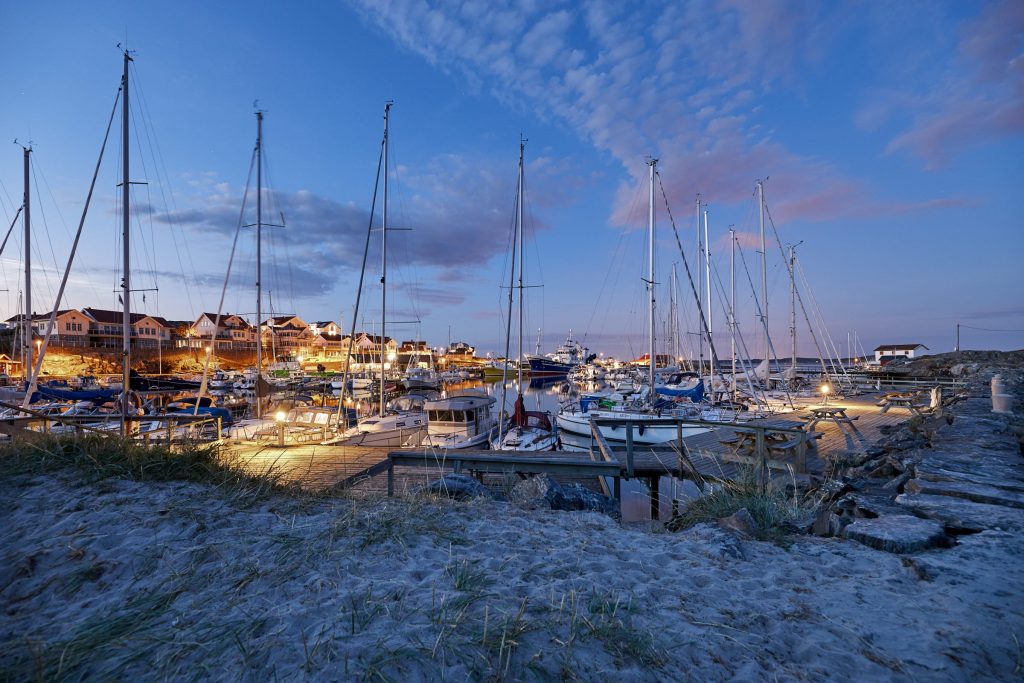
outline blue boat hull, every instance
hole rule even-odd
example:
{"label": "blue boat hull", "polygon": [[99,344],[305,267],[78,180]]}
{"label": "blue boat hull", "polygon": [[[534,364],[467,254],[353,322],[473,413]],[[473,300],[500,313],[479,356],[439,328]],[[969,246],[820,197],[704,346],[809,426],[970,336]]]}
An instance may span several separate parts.
{"label": "blue boat hull", "polygon": [[531,377],[542,376],[562,376],[567,375],[574,366],[570,364],[556,361],[548,358],[540,357],[529,357],[529,360]]}

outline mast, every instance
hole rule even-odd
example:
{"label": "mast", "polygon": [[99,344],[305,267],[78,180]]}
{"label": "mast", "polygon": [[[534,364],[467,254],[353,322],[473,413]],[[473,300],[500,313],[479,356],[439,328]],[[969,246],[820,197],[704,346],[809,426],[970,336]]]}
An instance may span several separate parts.
{"label": "mast", "polygon": [[24,192],[23,199],[24,221],[24,261],[25,283],[25,316],[22,335],[23,376],[26,381],[26,390],[30,388],[31,380],[32,358],[32,317],[31,278],[31,245],[30,214],[30,155],[32,151],[31,146],[23,148],[24,176]]}
{"label": "mast", "polygon": [[[505,357],[502,369],[502,386],[501,411],[506,410],[509,353],[512,319],[513,291],[515,283],[516,253],[516,241],[518,232],[521,227],[521,209],[523,175],[522,177],[523,142],[521,138],[520,149],[519,176],[516,203],[516,223],[514,228],[512,252],[512,259],[508,292],[508,313],[506,321],[506,336],[504,353]],[[520,318],[518,371],[519,391],[521,395],[522,373],[521,363],[522,359],[522,304],[520,300]],[[503,443],[505,419],[501,419],[499,423],[498,440],[499,447]],[[520,296],[522,295],[520,278]]]}
{"label": "mast", "polygon": [[381,297],[382,302],[380,348],[381,374],[379,414],[383,417],[385,410],[385,362],[386,298],[387,237],[388,222],[389,172],[389,114],[392,104],[389,100],[385,105],[384,118],[385,123],[384,142],[383,206],[382,213],[382,274],[381,279],[382,291]]}
{"label": "mast", "polygon": [[525,141],[521,136],[520,147],[519,170],[519,186],[517,206],[517,229],[519,241],[519,272],[518,279],[519,301],[519,331],[517,365],[518,371],[518,396],[522,398],[523,373],[522,369],[523,349],[523,264],[524,252],[523,244],[524,240],[523,229],[524,179],[524,145]]}
{"label": "mast", "polygon": [[[262,401],[260,380],[262,373],[262,305],[261,282],[262,240],[262,133],[263,111],[256,110],[257,126],[256,155],[257,166],[256,231],[256,313],[257,333],[256,356],[256,379],[255,383],[256,395],[256,417],[262,416]],[[215,345],[215,340],[211,343]]]}
{"label": "mast", "polygon": [[649,400],[653,406],[655,400],[655,369],[656,365],[655,346],[655,291],[654,287],[655,275],[655,267],[654,262],[655,254],[654,231],[655,209],[655,178],[657,159],[650,158],[648,162],[649,166],[649,214],[648,218],[649,246],[648,290],[649,294],[649,331],[650,335],[649,346],[649,377],[650,387]]}
{"label": "mast", "polygon": [[712,287],[711,276],[710,247],[708,229],[708,211],[705,204],[705,208],[703,213],[704,223],[705,268],[706,274],[707,327],[709,338],[709,343],[713,328],[712,299],[711,289]]}
{"label": "mast", "polygon": [[735,403],[737,390],[736,381],[736,324],[735,317],[736,295],[735,270],[735,256],[736,240],[735,229],[730,227],[729,231],[730,235],[730,311],[729,320],[731,336],[731,359],[732,399]]}
{"label": "mast", "polygon": [[131,327],[130,302],[130,193],[129,138],[130,113],[129,104],[129,64],[131,57],[126,48],[124,55],[122,85],[122,198],[123,220],[122,230],[123,262],[122,292],[123,318],[122,380],[123,384],[121,407],[121,436],[125,436],[127,432],[127,416],[129,408]]}
{"label": "mast", "polygon": [[[791,367],[793,376],[795,376],[797,365],[796,324],[796,282],[795,276],[791,278],[791,316],[790,325],[791,347]],[[795,245],[790,245],[790,272],[795,275]]]}
{"label": "mast", "polygon": [[762,294],[762,308],[761,312],[763,329],[764,353],[764,359],[769,359],[770,354],[769,343],[768,323],[767,290],[766,247],[766,243],[764,221],[764,208],[763,181],[757,181],[759,209],[760,236],[761,256]]}
{"label": "mast", "polygon": [[[698,311],[700,321],[697,334],[698,342],[698,364],[697,371],[699,375],[703,373],[704,352],[702,328],[706,322],[703,311]],[[702,246],[701,228],[702,212],[702,198],[699,193],[696,200],[697,206],[697,228],[698,254],[703,251]],[[703,290],[703,285],[701,281],[703,274],[701,269],[697,268],[698,280],[697,287],[698,291]]]}

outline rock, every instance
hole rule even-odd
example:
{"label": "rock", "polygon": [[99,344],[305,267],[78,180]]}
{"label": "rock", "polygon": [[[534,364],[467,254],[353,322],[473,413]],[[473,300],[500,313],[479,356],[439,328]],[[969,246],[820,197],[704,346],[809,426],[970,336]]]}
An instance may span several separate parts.
{"label": "rock", "polygon": [[492,493],[485,486],[469,475],[452,473],[445,476],[424,486],[421,490],[435,494],[449,497],[454,499],[465,500],[480,497],[492,497]]}
{"label": "rock", "polygon": [[923,494],[912,494],[904,493],[896,497],[896,503],[910,509],[917,515],[941,522],[947,529],[964,533],[974,533],[989,529],[1008,531],[1017,531],[1024,530],[1024,510],[1016,508],[984,504],[960,498]]}
{"label": "rock", "polygon": [[928,464],[917,466],[916,478],[933,482],[956,481],[992,486],[1010,491],[1016,491],[1024,493],[1024,481],[993,477],[977,473],[976,469],[967,473]]}
{"label": "rock", "polygon": [[755,534],[757,525],[752,516],[746,508],[742,508],[730,516],[717,519],[720,528],[733,531],[738,533],[742,536],[751,537]]}
{"label": "rock", "polygon": [[893,490],[901,493],[904,489],[906,483],[912,478],[912,474],[909,472],[905,472],[883,485],[882,489]]}
{"label": "rock", "polygon": [[1024,508],[1024,493],[1000,488],[993,486],[961,481],[930,481],[922,479],[912,479],[906,483],[905,492],[912,494],[927,494],[962,498],[980,503],[1018,508]]}
{"label": "rock", "polygon": [[823,537],[829,537],[839,535],[845,526],[843,519],[834,513],[827,507],[823,507],[818,510],[817,515],[811,527],[811,533],[816,536]]}
{"label": "rock", "polygon": [[594,511],[603,513],[617,519],[621,516],[618,501],[589,490],[579,484],[562,485],[546,475],[541,475],[517,484],[510,496],[515,503],[540,506],[545,505],[554,510],[573,511]]}
{"label": "rock", "polygon": [[842,533],[845,538],[856,541],[873,548],[894,553],[903,553],[914,552],[930,548],[948,545],[943,525],[938,522],[909,515],[888,515],[872,519],[859,519],[848,525]]}

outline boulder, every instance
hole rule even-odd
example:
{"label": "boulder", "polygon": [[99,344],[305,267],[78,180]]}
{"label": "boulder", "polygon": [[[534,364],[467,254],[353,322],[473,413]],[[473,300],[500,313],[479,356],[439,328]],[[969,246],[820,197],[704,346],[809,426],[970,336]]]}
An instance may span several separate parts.
{"label": "boulder", "polygon": [[845,538],[856,541],[873,548],[894,553],[902,553],[915,552],[930,548],[948,545],[943,525],[938,522],[909,515],[888,515],[872,519],[858,519],[846,527],[842,533]]}
{"label": "boulder", "polygon": [[594,511],[601,512],[615,518],[621,517],[618,502],[613,499],[594,492],[578,484],[562,485],[547,475],[538,475],[519,482],[514,486],[509,496],[510,500],[519,506],[534,509],[541,507],[548,507],[553,510],[574,511]]}
{"label": "boulder", "polygon": [[843,529],[850,522],[835,514],[829,507],[821,507],[818,511],[817,515],[811,527],[811,533],[816,536],[823,537],[828,537],[840,535]]}
{"label": "boulder", "polygon": [[437,495],[450,497],[454,499],[465,500],[481,497],[492,497],[492,493],[485,486],[469,475],[452,473],[445,476],[424,486],[421,490]]}
{"label": "boulder", "polygon": [[742,508],[732,515],[718,519],[718,524],[720,528],[736,532],[745,537],[751,537],[755,534],[757,526],[755,521],[752,516],[746,508]]}

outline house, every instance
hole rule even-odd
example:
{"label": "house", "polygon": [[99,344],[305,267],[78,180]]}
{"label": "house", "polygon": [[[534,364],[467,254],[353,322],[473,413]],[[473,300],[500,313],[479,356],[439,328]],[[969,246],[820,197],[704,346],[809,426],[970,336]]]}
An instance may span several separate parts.
{"label": "house", "polygon": [[384,359],[393,354],[397,355],[397,343],[390,337],[384,337],[382,342],[382,338],[378,335],[372,335],[365,332],[360,332],[356,336],[353,346],[353,359],[359,363],[379,363],[382,355],[382,345]]}
{"label": "house", "polygon": [[334,334],[330,334],[322,327],[313,337],[309,344],[309,347],[313,355],[323,358],[344,357],[349,351],[351,347],[351,340],[348,335]]}
{"label": "house", "polygon": [[308,352],[311,348],[313,336],[310,332],[308,324],[296,315],[281,315],[267,319],[261,326],[262,337],[264,348],[271,348],[277,356],[289,356],[294,357]]}
{"label": "house", "polygon": [[874,351],[875,363],[883,364],[883,358],[887,358],[886,362],[895,358],[914,358],[922,355],[921,351],[929,349],[922,344],[890,344],[888,345],[879,345]]}
{"label": "house", "polygon": [[218,319],[217,313],[201,313],[186,331],[186,346],[198,348],[208,345],[216,327],[216,347],[221,348],[250,349],[255,347],[256,337],[256,330],[240,315],[228,313],[221,313]]}
{"label": "house", "polygon": [[[80,312],[89,320],[88,335],[91,346],[108,347],[121,347],[123,336],[123,311],[116,311],[87,307]],[[130,313],[131,335],[134,346],[155,348],[159,345],[163,345],[171,338],[172,326],[161,317],[138,313]]]}
{"label": "house", "polygon": [[[86,345],[88,342],[89,318],[80,311],[73,309],[58,310],[55,320],[54,328],[51,334],[51,343],[71,345]],[[50,313],[34,313],[32,317],[32,328],[35,335],[45,336],[49,330]],[[16,328],[21,325],[24,315],[22,314],[8,319],[6,322],[9,328]]]}
{"label": "house", "polygon": [[332,321],[316,321],[308,324],[310,333],[314,336],[321,333],[332,336],[337,336],[341,334],[341,329],[339,325]]}

